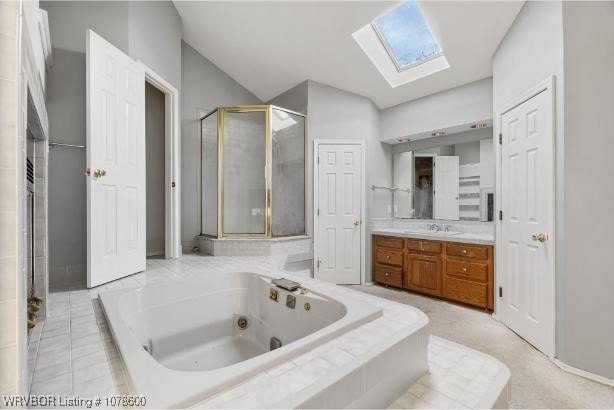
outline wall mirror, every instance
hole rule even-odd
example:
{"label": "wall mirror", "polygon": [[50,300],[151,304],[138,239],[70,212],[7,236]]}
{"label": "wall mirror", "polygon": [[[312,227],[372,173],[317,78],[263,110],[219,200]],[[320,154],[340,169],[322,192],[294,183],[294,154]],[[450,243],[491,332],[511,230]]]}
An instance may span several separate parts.
{"label": "wall mirror", "polygon": [[480,140],[416,149],[395,153],[393,157],[393,217],[398,218],[433,219],[469,221],[494,221],[494,190],[495,168],[492,134],[485,133],[486,138]]}

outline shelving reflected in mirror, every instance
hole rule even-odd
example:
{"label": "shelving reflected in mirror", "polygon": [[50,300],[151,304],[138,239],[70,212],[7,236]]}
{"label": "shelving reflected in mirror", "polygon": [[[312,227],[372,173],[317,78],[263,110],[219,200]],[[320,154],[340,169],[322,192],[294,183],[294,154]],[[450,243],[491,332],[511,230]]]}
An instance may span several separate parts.
{"label": "shelving reflected in mirror", "polygon": [[393,217],[398,218],[431,219],[469,221],[494,221],[494,186],[495,174],[493,141],[491,133],[483,133],[484,139],[434,146],[426,148],[421,147],[411,150],[395,153],[393,157]]}

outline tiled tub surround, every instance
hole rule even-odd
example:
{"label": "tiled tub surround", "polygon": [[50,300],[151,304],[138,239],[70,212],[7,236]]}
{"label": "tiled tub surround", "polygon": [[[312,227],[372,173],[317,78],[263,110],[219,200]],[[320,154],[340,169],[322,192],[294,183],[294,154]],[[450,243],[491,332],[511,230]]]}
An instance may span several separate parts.
{"label": "tiled tub surround", "polygon": [[[31,394],[60,394],[88,396],[99,396],[128,393],[122,370],[122,362],[116,349],[97,296],[108,290],[133,289],[152,283],[198,278],[211,272],[225,272],[245,269],[265,271],[278,270],[284,263],[284,257],[235,257],[231,258],[188,255],[178,260],[147,260],[147,271],[91,290],[62,288],[50,295],[48,320],[30,341],[35,363]],[[431,407],[445,407],[442,402],[451,402],[454,406],[483,408],[492,407],[497,403],[506,406],[509,393],[509,370],[494,358],[442,339],[431,337],[429,346],[428,365],[430,372],[409,390],[402,394],[393,407],[402,404],[408,408]],[[368,327],[356,329],[340,339],[329,342],[332,351],[328,354],[321,350],[324,346],[300,356],[285,364],[271,369],[200,404],[201,407],[253,407],[264,406],[258,397],[281,393],[292,379],[294,389],[306,389],[322,376],[329,379],[336,377],[332,369],[351,363],[356,355],[373,355],[372,347],[386,337]],[[383,308],[382,326],[404,326],[408,319],[405,306],[352,290],[301,278],[302,283],[315,290],[320,286],[340,292]],[[365,389],[365,367],[361,366],[351,374],[355,376],[329,396],[315,395],[304,407],[334,407],[335,398],[355,397],[355,390]],[[406,369],[394,361],[378,370],[385,375],[396,368]],[[278,405],[291,406],[286,401],[277,401]],[[467,362],[464,358],[476,358],[477,362]]]}
{"label": "tiled tub surround", "polygon": [[252,238],[222,238],[218,239],[205,236],[197,236],[195,241],[200,251],[208,255],[219,256],[260,256],[283,255],[293,255],[313,253],[311,236],[296,236],[273,238],[258,239]]}
{"label": "tiled tub surround", "polygon": [[[279,364],[284,364],[326,342],[382,316],[382,309],[350,297],[309,290],[305,292],[289,292],[271,285],[271,278],[248,272],[211,273],[200,279],[150,285],[140,289],[103,293],[100,297],[110,328],[125,364],[131,389],[134,393],[147,397],[149,406],[159,408],[189,406]],[[268,351],[273,337],[281,342],[281,347]],[[247,327],[242,329],[236,324],[240,316],[247,319]],[[288,297],[295,302],[291,308],[287,306]],[[276,292],[274,301],[269,292]],[[426,324],[427,318],[422,314],[422,321]]]}

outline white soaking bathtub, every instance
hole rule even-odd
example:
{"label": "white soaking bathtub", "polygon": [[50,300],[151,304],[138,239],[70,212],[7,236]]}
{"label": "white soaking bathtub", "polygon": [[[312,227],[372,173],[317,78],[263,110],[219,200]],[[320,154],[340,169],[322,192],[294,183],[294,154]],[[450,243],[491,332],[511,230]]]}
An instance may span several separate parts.
{"label": "white soaking bathtub", "polygon": [[[132,393],[146,397],[148,407],[162,408],[191,406],[258,373],[284,362],[342,334],[382,315],[381,309],[350,297],[328,295],[324,292],[289,292],[271,284],[271,278],[250,272],[228,272],[208,275],[202,279],[149,285],[139,289],[104,293],[100,297],[114,339],[123,361]],[[295,296],[295,309],[286,306],[287,295]],[[271,289],[278,291],[278,301],[273,301],[270,296]]]}

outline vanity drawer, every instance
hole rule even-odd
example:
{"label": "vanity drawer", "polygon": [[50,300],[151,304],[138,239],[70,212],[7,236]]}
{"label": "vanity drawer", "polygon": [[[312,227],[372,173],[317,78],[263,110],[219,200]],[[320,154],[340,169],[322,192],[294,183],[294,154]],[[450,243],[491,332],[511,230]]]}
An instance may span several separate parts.
{"label": "vanity drawer", "polygon": [[381,248],[376,248],[376,263],[381,264],[391,265],[401,267],[403,266],[403,251],[398,251]]}
{"label": "vanity drawer", "polygon": [[458,243],[446,243],[446,251],[447,255],[454,256],[485,260],[488,259],[488,246],[469,245]]}
{"label": "vanity drawer", "polygon": [[487,308],[488,294],[488,285],[449,277],[447,277],[445,285],[444,296],[449,299],[485,308]]}
{"label": "vanity drawer", "polygon": [[382,236],[376,236],[375,241],[376,246],[391,248],[399,249],[403,249],[403,240],[402,238]]}
{"label": "vanity drawer", "polygon": [[388,266],[375,265],[374,276],[374,282],[380,283],[396,287],[402,287],[402,269]]}
{"label": "vanity drawer", "polygon": [[475,281],[486,282],[488,278],[488,271],[489,267],[488,263],[475,262],[471,262],[461,259],[454,259],[448,258],[446,265],[446,275],[450,276],[454,276],[468,280]]}
{"label": "vanity drawer", "polygon": [[429,253],[441,253],[442,249],[442,242],[437,242],[427,241],[421,240],[409,239],[407,243],[407,248],[411,251],[417,251]]}

